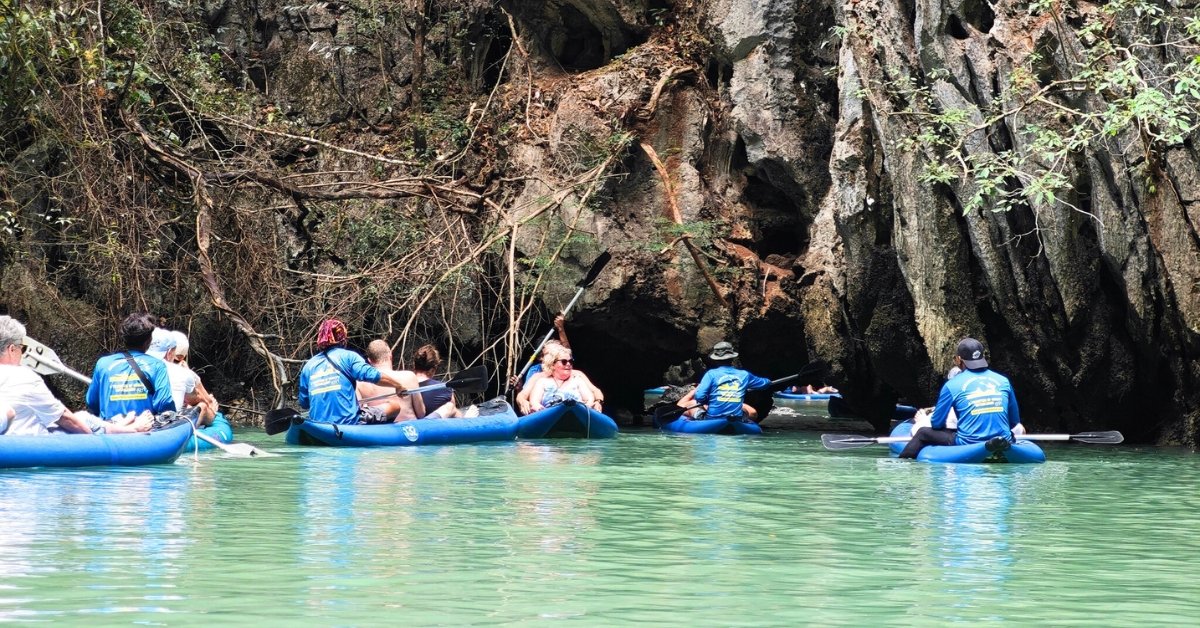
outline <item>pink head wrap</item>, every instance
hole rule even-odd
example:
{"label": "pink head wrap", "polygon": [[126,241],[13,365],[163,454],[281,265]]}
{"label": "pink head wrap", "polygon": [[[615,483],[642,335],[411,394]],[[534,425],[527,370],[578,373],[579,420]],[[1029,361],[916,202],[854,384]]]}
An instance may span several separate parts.
{"label": "pink head wrap", "polygon": [[317,345],[318,349],[323,350],[331,346],[338,345],[346,345],[348,333],[345,326],[340,320],[334,319],[327,319],[321,323],[317,336]]}

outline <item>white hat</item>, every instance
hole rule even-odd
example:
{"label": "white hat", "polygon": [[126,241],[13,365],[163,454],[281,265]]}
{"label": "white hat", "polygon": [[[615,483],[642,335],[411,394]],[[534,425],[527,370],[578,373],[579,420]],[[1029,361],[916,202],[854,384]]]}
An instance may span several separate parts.
{"label": "white hat", "polygon": [[169,330],[159,328],[155,328],[152,333],[150,345],[146,352],[147,355],[161,359],[165,359],[167,353],[176,346],[176,341]]}
{"label": "white hat", "polygon": [[175,341],[175,348],[177,354],[187,355],[189,352],[190,344],[187,335],[180,331],[170,331],[171,334]]}

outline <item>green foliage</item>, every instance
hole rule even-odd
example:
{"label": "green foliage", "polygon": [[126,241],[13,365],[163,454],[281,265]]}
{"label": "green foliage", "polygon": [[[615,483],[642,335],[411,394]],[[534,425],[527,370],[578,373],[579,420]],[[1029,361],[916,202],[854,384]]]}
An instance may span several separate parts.
{"label": "green foliage", "polygon": [[[891,114],[916,119],[918,131],[897,143],[900,149],[919,153],[925,158],[920,177],[924,182],[948,184],[964,180],[973,182],[975,192],[964,205],[965,212],[988,208],[999,212],[1027,204],[1069,203],[1070,171],[1076,159],[1088,151],[1101,150],[1103,142],[1139,138],[1152,165],[1169,148],[1184,143],[1200,124],[1200,23],[1193,11],[1166,11],[1166,5],[1148,0],[1115,0],[1081,15],[1084,23],[1073,32],[1066,31],[1068,21],[1061,15],[1053,22],[1058,42],[1078,38],[1084,53],[1039,47],[1010,72],[1001,97],[983,109],[947,107],[932,88],[947,75],[938,69],[922,77],[889,68],[889,80],[861,88],[862,97],[879,89],[893,107]],[[986,134],[998,132],[1001,121],[1017,131],[1017,147],[995,153],[968,150],[968,142],[983,142]],[[1031,15],[1054,14],[1071,8],[1058,0],[1035,0],[1027,6]]]}

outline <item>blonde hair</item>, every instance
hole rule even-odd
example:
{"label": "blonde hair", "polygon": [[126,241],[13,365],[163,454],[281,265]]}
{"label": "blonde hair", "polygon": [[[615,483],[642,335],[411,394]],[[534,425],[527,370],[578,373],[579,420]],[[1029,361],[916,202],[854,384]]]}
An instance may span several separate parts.
{"label": "blonde hair", "polygon": [[562,345],[558,343],[552,345],[548,342],[544,348],[541,362],[543,371],[549,373],[553,366],[555,361],[559,359],[569,359],[573,357],[571,351]]}

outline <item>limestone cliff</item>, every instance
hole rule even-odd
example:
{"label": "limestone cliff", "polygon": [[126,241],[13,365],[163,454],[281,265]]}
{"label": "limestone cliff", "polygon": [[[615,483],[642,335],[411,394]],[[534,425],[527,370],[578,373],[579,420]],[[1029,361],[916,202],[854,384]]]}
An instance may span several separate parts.
{"label": "limestone cliff", "polygon": [[[98,96],[115,146],[112,157],[145,165],[146,181],[113,182],[156,213],[143,234],[98,209],[58,208],[108,225],[85,233],[90,255],[63,246],[78,234],[44,225],[54,186],[56,150],[32,130],[4,155],[9,164],[38,163],[26,174],[13,164],[3,178],[19,229],[7,239],[3,289],[26,294],[7,303],[37,334],[54,335],[65,319],[37,304],[71,302],[90,331],[75,359],[88,360],[111,336],[94,319],[134,307],[148,307],[201,335],[214,369],[236,393],[283,391],[320,315],[346,316],[360,333],[396,339],[404,354],[427,339],[448,347],[459,365],[481,354],[501,372],[518,368],[551,314],[574,295],[573,283],[602,249],[615,258],[570,316],[571,341],[596,381],[633,406],[643,388],[692,371],[696,355],[721,338],[734,340],[750,370],[781,377],[818,358],[832,365],[825,378],[882,429],[895,398],[930,404],[960,336],[983,339],[996,368],[1013,379],[1028,423],[1038,429],[1121,428],[1130,439],[1196,442],[1200,372],[1200,189],[1192,134],[1175,143],[1135,129],[1079,147],[1055,173],[1065,181],[1053,197],[1033,193],[1033,180],[1011,177],[1007,211],[968,207],[987,180],[928,175],[932,163],[976,164],[1032,148],[1031,125],[1067,128],[1081,112],[1105,110],[1107,94],[1070,93],[1020,101],[1011,78],[1033,65],[1033,91],[1070,81],[1095,43],[1087,25],[1103,17],[1092,4],[1032,6],[1014,2],[853,0],[844,4],[787,0],[561,0],[369,3],[210,0],[170,16],[204,34],[188,47],[208,68],[195,93],[233,93],[226,109],[172,86],[171,69],[188,68],[186,55],[144,65],[163,76],[140,105],[116,89]],[[953,152],[917,140],[953,111],[966,131]],[[1147,23],[1108,24],[1118,42],[1172,36]],[[100,289],[88,270],[113,264],[100,250],[133,259]],[[1187,60],[1130,45],[1133,61],[1160,67]]]}

